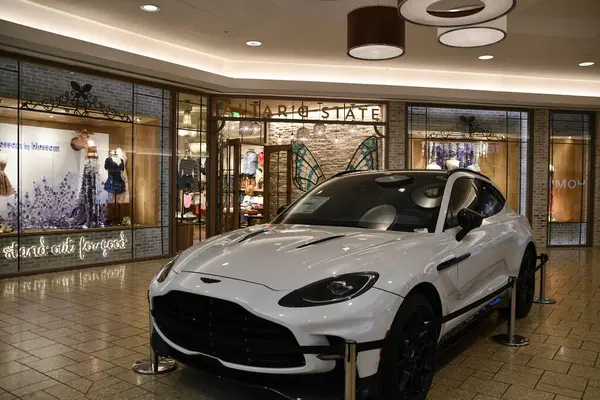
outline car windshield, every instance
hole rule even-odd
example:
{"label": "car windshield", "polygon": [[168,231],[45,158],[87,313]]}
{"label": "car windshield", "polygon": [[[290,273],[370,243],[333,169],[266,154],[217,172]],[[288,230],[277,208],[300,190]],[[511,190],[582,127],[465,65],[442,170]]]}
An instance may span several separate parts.
{"label": "car windshield", "polygon": [[446,183],[446,175],[423,172],[399,172],[397,173],[381,173],[351,174],[333,179],[317,187],[308,193],[275,219],[274,224],[292,224],[351,227],[372,229],[422,233],[434,232]]}

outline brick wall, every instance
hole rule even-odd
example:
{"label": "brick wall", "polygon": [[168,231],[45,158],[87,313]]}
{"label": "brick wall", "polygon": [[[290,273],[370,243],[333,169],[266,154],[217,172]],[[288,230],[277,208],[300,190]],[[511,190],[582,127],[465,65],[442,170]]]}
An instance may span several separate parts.
{"label": "brick wall", "polygon": [[391,170],[400,170],[406,168],[405,152],[406,136],[406,103],[400,102],[390,102],[388,113],[389,111],[388,154],[388,168]]}
{"label": "brick wall", "polygon": [[549,109],[535,109],[533,112],[533,126],[532,130],[533,146],[533,168],[532,197],[533,201],[531,222],[534,234],[537,241],[538,247],[545,247],[547,243],[548,213],[548,193],[549,183],[548,176],[549,154]]}

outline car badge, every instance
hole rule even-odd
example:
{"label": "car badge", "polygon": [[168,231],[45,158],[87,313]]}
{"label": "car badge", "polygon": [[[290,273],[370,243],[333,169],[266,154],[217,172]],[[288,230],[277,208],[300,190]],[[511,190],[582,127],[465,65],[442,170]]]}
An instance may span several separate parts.
{"label": "car badge", "polygon": [[203,283],[210,284],[222,282],[220,280],[214,279],[203,277],[202,276],[201,280]]}

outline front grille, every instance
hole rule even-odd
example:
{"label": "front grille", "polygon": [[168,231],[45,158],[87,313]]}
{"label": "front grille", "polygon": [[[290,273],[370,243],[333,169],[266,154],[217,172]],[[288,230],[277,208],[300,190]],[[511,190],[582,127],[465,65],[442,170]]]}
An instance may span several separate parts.
{"label": "front grille", "polygon": [[267,368],[289,368],[305,366],[305,360],[302,354],[289,353],[298,343],[291,331],[280,325],[254,315],[236,303],[195,294],[178,291],[172,291],[163,296],[158,296],[153,299],[153,315],[159,329],[169,340],[187,350],[210,355],[227,362],[242,365]]}

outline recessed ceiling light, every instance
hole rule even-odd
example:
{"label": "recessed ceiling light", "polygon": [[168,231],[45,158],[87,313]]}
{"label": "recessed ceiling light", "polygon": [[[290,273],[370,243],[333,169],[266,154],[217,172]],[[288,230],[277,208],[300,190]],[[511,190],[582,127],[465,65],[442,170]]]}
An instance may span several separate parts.
{"label": "recessed ceiling light", "polygon": [[585,62],[583,62],[579,63],[579,66],[583,67],[587,67],[595,65],[595,62],[589,61]]}
{"label": "recessed ceiling light", "polygon": [[494,58],[494,56],[492,55],[484,55],[477,57],[481,60],[490,60]]}
{"label": "recessed ceiling light", "polygon": [[253,40],[245,42],[247,43],[245,44],[252,47],[258,47],[262,45],[262,42]]}
{"label": "recessed ceiling light", "polygon": [[52,115],[50,115],[49,118],[56,118]]}
{"label": "recessed ceiling light", "polygon": [[568,139],[571,140],[572,140],[572,136],[568,136]]}
{"label": "recessed ceiling light", "polygon": [[158,12],[160,9],[160,7],[156,5],[150,4],[144,4],[146,5],[141,5],[140,7],[143,11],[150,12]]}

